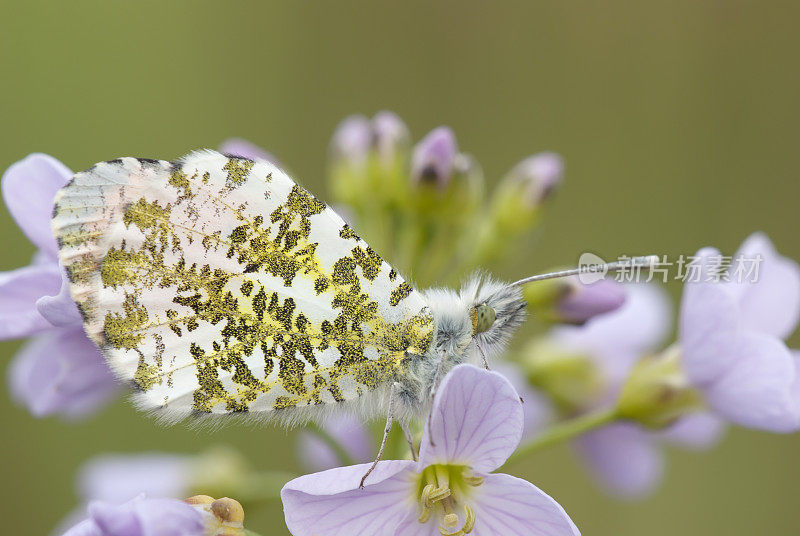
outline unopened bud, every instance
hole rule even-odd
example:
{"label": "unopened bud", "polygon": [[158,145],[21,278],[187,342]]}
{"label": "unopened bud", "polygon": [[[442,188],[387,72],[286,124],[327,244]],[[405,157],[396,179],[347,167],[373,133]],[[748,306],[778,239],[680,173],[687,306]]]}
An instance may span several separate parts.
{"label": "unopened bud", "polygon": [[337,127],[331,141],[330,149],[332,158],[336,161],[345,161],[352,165],[363,165],[368,155],[372,140],[372,134],[369,120],[361,115],[355,115],[345,118]]}
{"label": "unopened bud", "polygon": [[582,284],[578,278],[574,276],[533,282],[526,284],[523,288],[523,295],[537,318],[544,321],[580,325],[595,316],[613,311],[623,305],[625,301],[625,291],[622,285],[611,279],[602,279],[590,284]]}
{"label": "unopened bud", "polygon": [[408,129],[403,121],[394,113],[387,111],[380,111],[372,119],[371,125],[372,129],[372,141],[373,147],[377,154],[379,160],[385,164],[393,164],[398,155],[405,154],[410,142],[410,137]]}
{"label": "unopened bud", "polygon": [[546,338],[535,339],[523,348],[519,362],[531,384],[550,397],[559,408],[569,413],[584,409],[595,401],[602,388],[602,377],[594,361],[586,354],[572,350]]}
{"label": "unopened bud", "polygon": [[616,310],[624,304],[626,296],[623,285],[611,279],[602,279],[590,284],[582,284],[577,277],[566,278],[568,289],[555,306],[556,315],[562,322],[579,325],[596,316]]}
{"label": "unopened bud", "polygon": [[411,179],[413,184],[433,184],[443,191],[449,184],[453,175],[456,156],[458,152],[458,147],[454,134],[450,128],[442,126],[433,130],[416,145],[413,152],[411,164]]}
{"label": "unopened bud", "polygon": [[635,421],[652,428],[662,428],[671,424],[677,419],[702,407],[702,396],[692,388],[680,366],[680,350],[676,347],[672,347],[657,355],[646,356],[637,363],[623,386],[618,403],[618,414],[620,418]]}
{"label": "unopened bud", "polygon": [[561,157],[555,153],[545,152],[528,157],[517,164],[509,174],[509,180],[518,182],[522,187],[522,191],[525,202],[532,206],[538,206],[558,188],[563,180],[564,165]]}
{"label": "unopened bud", "polygon": [[219,151],[226,155],[254,160],[265,160],[277,165],[279,165],[278,159],[268,152],[256,145],[246,140],[238,138],[232,138],[223,142],[219,147]]}

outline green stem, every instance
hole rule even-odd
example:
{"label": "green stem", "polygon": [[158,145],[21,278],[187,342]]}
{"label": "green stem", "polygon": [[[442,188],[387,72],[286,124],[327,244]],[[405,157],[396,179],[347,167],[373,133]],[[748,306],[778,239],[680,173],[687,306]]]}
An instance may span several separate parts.
{"label": "green stem", "polygon": [[520,446],[509,458],[507,462],[513,462],[531,453],[561,442],[575,438],[597,428],[604,426],[618,419],[616,407],[588,414],[555,425],[530,441]]}

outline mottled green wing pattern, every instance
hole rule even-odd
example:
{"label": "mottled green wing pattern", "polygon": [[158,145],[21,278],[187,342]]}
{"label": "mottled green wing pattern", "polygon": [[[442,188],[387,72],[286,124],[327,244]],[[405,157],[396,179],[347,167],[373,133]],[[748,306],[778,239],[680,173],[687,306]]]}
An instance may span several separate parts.
{"label": "mottled green wing pattern", "polygon": [[340,217],[269,162],[227,157],[213,151],[194,152],[177,163],[128,157],[102,163],[78,174],[57,196],[53,224],[60,247],[60,257],[70,279],[72,293],[84,317],[87,333],[99,345],[117,376],[138,386],[137,402],[145,409],[165,409],[168,417],[179,418],[194,412],[213,414],[266,412],[353,400],[404,373],[407,354],[424,354],[432,340],[433,322],[424,299],[347,226]]}

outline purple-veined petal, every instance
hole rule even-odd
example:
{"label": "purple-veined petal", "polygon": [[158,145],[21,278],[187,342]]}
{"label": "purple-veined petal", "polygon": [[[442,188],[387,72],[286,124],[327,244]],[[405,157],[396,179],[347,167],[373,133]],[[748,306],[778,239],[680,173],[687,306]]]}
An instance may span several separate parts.
{"label": "purple-veined petal", "polygon": [[11,271],[0,273],[0,339],[9,339],[25,337],[47,330],[53,327],[39,312],[36,307],[36,301],[44,295],[59,293],[61,283],[61,271],[55,263],[28,266]]}
{"label": "purple-veined petal", "polygon": [[484,483],[475,490],[475,499],[472,505],[476,517],[475,526],[470,536],[522,535],[531,536],[576,536],[581,533],[564,510],[554,499],[529,482],[506,474],[490,474],[484,475]]}
{"label": "purple-veined petal", "polygon": [[575,441],[576,449],[592,474],[600,485],[611,493],[622,498],[632,499],[646,495],[651,492],[660,481],[663,473],[663,456],[652,435],[634,424],[616,423],[583,435]]}
{"label": "purple-veined petal", "polygon": [[34,416],[41,417],[58,414],[73,418],[82,417],[98,409],[114,396],[119,387],[104,359],[96,347],[86,336],[81,328],[54,330],[36,337],[26,344],[14,358],[9,371],[10,389],[15,399],[27,407]]}
{"label": "purple-veined petal", "polygon": [[738,302],[729,285],[706,280],[709,273],[719,265],[719,252],[712,248],[704,248],[697,253],[696,259],[701,268],[699,280],[685,282],[682,299],[679,324],[683,366],[691,382],[700,387],[710,384],[722,376],[729,367],[729,356],[717,350],[738,331],[740,326]]}
{"label": "purple-veined petal", "polygon": [[433,405],[430,426],[426,425],[421,442],[419,465],[420,469],[435,463],[468,465],[478,472],[490,472],[502,465],[519,444],[523,429],[523,411],[519,396],[506,378],[499,373],[478,368],[471,365],[459,365],[449,372],[438,388]]}
{"label": "purple-veined petal", "polygon": [[287,483],[281,493],[287,527],[294,536],[392,536],[396,526],[415,505],[413,501],[415,466],[413,461],[381,461],[368,478],[363,489],[358,485],[371,464],[342,467],[299,477]]}
{"label": "purple-veined petal", "polygon": [[[373,458],[376,451],[376,445],[365,425],[350,414],[332,415],[322,426],[323,430],[346,451],[353,461],[360,463],[369,461]],[[343,463],[334,449],[323,439],[312,431],[299,433],[298,442],[298,456],[304,466],[310,470],[319,471],[339,466]]]}
{"label": "purple-veined petal", "polygon": [[[796,328],[800,317],[800,266],[793,260],[780,255],[766,235],[762,233],[755,233],[745,240],[734,257],[730,270],[731,280],[728,284],[739,299],[742,328],[762,332],[783,339],[789,336]],[[746,274],[752,262],[759,257],[762,259],[758,267],[757,280],[753,274],[752,279],[736,274],[737,266],[741,265],[742,274]]]}
{"label": "purple-veined petal", "polygon": [[671,328],[672,307],[664,290],[658,284],[629,284],[624,286],[626,297],[625,303],[617,310],[592,318],[582,326],[565,326],[554,328],[551,332],[554,341],[568,349],[586,354],[595,359],[606,377],[612,384],[617,385],[626,377],[634,363],[644,353],[655,349],[662,344]]}
{"label": "purple-veined petal", "polygon": [[11,165],[3,175],[1,187],[4,200],[12,216],[19,227],[32,243],[55,259],[58,249],[50,224],[53,210],[53,202],[56,192],[66,184],[73,175],[72,171],[56,159],[46,154],[34,153]]}
{"label": "purple-veined petal", "polygon": [[273,155],[256,145],[244,139],[238,138],[232,138],[224,141],[220,146],[218,151],[224,154],[255,160],[265,160],[277,165],[278,161]]}
{"label": "purple-veined petal", "polygon": [[547,424],[553,421],[555,412],[549,400],[531,386],[517,366],[509,362],[502,362],[494,365],[493,369],[507,378],[522,399],[523,403],[524,426],[523,439],[529,439],[539,434]]}
{"label": "purple-veined petal", "polygon": [[673,445],[694,450],[706,450],[717,444],[721,439],[727,427],[724,420],[709,412],[698,412],[681,417],[678,421],[662,431],[654,432],[655,436]]}
{"label": "purple-veined petal", "polygon": [[709,355],[709,359],[726,359],[729,365],[723,376],[703,389],[706,401],[716,412],[733,422],[742,426],[776,432],[792,432],[800,428],[800,412],[794,394],[796,375],[795,360],[783,342],[772,336],[753,332],[745,332],[731,335],[726,339],[721,340],[715,349],[717,356]]}
{"label": "purple-veined petal", "polygon": [[191,477],[191,457],[158,453],[145,453],[132,455],[105,455],[94,458],[85,464],[80,470],[78,480],[79,494],[85,501],[100,500],[114,504],[118,504],[132,499],[143,493],[150,497],[165,497],[180,498],[188,495]]}
{"label": "purple-veined petal", "polygon": [[[438,516],[433,516],[425,523],[420,523],[419,518],[421,514],[417,507],[409,511],[396,527],[392,536],[441,536],[439,521]],[[463,514],[458,517],[463,523]]]}
{"label": "purple-veined petal", "polygon": [[63,274],[59,292],[55,296],[47,295],[43,296],[36,301],[36,308],[40,315],[45,318],[48,322],[54,326],[62,327],[67,326],[78,326],[82,324],[82,317],[70,293],[70,283],[65,274]]}

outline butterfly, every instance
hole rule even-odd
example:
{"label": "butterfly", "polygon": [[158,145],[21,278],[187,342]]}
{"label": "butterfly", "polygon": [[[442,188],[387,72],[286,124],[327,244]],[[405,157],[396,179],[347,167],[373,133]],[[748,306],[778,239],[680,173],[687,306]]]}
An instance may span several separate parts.
{"label": "butterfly", "polygon": [[297,424],[343,409],[367,418],[388,414],[386,434],[394,421],[424,416],[439,380],[455,365],[467,362],[486,365],[487,356],[496,355],[527,315],[519,284],[506,285],[484,277],[473,277],[458,292],[441,288],[419,292],[365,243],[337,213],[268,161],[239,158],[207,150],[194,152],[175,162],[128,157],[102,162],[76,175],[56,196],[52,225],[59,245],[59,255],[88,335],[98,345],[116,376],[133,387],[135,405],[171,421],[192,417],[210,419],[223,416]]}

